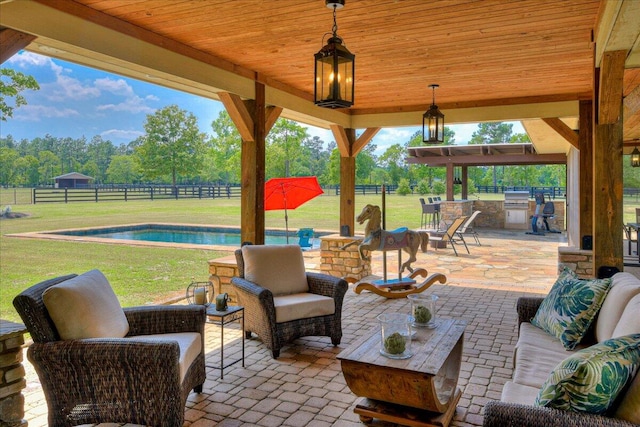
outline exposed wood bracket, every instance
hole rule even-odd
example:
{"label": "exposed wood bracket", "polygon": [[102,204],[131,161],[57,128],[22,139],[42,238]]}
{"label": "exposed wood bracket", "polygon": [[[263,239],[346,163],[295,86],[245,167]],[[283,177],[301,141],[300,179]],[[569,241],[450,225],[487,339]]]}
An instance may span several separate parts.
{"label": "exposed wood bracket", "polygon": [[247,107],[247,106],[238,95],[226,92],[219,92],[218,95],[220,99],[237,129],[243,141],[254,141],[254,124],[251,113]]}
{"label": "exposed wood bracket", "polygon": [[330,125],[330,128],[333,134],[342,157],[355,157],[371,140],[380,130],[380,127],[372,128],[367,128],[362,135],[356,139],[352,144],[350,141],[345,128],[339,125]]}
{"label": "exposed wood bracket", "polygon": [[599,97],[598,124],[602,125],[615,123],[620,119],[621,107],[623,93],[622,93],[624,73],[624,65],[628,51],[620,50],[619,51],[605,52],[603,56],[602,65],[600,74]]}
{"label": "exposed wood bracket", "polygon": [[0,29],[0,64],[3,63],[19,51],[29,45],[36,37],[32,35],[24,33],[9,28]]}
{"label": "exposed wood bracket", "polygon": [[543,121],[554,130],[570,143],[575,148],[579,149],[579,139],[577,133],[567,125],[558,118],[542,118]]}

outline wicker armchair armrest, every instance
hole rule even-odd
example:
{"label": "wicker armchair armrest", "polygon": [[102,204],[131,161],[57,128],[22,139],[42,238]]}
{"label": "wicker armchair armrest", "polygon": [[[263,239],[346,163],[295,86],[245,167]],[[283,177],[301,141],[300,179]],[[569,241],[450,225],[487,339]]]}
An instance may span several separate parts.
{"label": "wicker armchair armrest", "polygon": [[546,427],[550,426],[579,427],[637,427],[636,425],[623,420],[590,414],[567,411],[549,408],[494,401],[490,401],[485,405],[483,427]]}
{"label": "wicker armchair armrest", "polygon": [[[177,342],[167,341],[145,342],[133,339],[124,338],[120,339],[94,339],[61,341],[31,344],[27,353],[39,376],[50,409],[49,420],[53,422],[71,417],[80,424],[100,422],[104,420],[149,425],[162,425],[172,413],[179,420],[184,409],[180,400],[181,388],[179,379],[179,348]],[[149,411],[149,403],[162,405],[162,410]]]}
{"label": "wicker armchair armrest", "polygon": [[275,306],[272,292],[269,289],[262,287],[255,283],[239,277],[234,277],[230,280],[238,295],[238,299],[245,305],[245,316],[255,313],[256,314],[261,313],[269,319],[273,319],[273,324],[275,324]]}
{"label": "wicker armchair armrest", "polygon": [[524,322],[529,322],[535,315],[540,305],[544,299],[543,297],[520,297],[517,301],[516,308],[518,316],[518,326]]}
{"label": "wicker armchair armrest", "polygon": [[306,272],[309,288],[309,292],[312,293],[322,295],[336,299],[342,299],[348,289],[348,285],[346,281],[341,278],[319,273],[314,273]]}
{"label": "wicker armchair armrest", "polygon": [[206,319],[206,310],[204,306],[200,305],[183,305],[179,306],[169,305],[164,306],[150,306],[128,307],[123,309],[129,323],[129,336],[140,335],[187,332],[197,332],[204,336],[204,326]]}

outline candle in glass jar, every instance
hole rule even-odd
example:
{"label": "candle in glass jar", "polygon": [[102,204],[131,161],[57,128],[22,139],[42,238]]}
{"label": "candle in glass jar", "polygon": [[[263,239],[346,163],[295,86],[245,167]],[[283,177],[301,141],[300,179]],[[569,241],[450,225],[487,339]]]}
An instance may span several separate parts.
{"label": "candle in glass jar", "polygon": [[194,299],[196,304],[198,304],[202,305],[206,304],[206,289],[204,288],[196,288],[194,292]]}

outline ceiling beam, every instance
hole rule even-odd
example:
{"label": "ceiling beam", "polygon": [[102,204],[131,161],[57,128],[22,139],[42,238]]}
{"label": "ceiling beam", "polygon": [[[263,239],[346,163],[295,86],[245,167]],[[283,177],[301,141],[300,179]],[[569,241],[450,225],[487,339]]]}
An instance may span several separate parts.
{"label": "ceiling beam", "polygon": [[32,35],[23,33],[9,28],[0,29],[0,64],[3,63],[15,54],[30,44],[36,37]]}
{"label": "ceiling beam", "polygon": [[572,145],[579,150],[579,144],[578,137],[577,133],[558,118],[543,118],[542,120],[550,127],[558,133]]}
{"label": "ceiling beam", "polygon": [[568,158],[564,153],[558,154],[507,154],[491,156],[477,155],[456,156],[448,157],[410,157],[406,158],[407,162],[413,164],[422,164],[430,166],[445,166],[451,164],[454,166],[482,166],[505,165],[528,165],[551,164],[566,164]]}
{"label": "ceiling beam", "polygon": [[602,63],[600,75],[599,94],[598,125],[612,124],[618,121],[621,111],[621,105],[623,93],[624,67],[624,63],[626,56],[626,51],[622,50],[616,51],[608,51],[604,53]]}
{"label": "ceiling beam", "polygon": [[[628,53],[636,46],[640,43],[639,37],[640,31],[640,2],[636,0],[617,0],[615,1],[605,0],[600,2],[600,9],[595,27],[596,29],[595,39],[596,45],[596,51],[595,66],[600,67],[602,62],[603,56],[606,51],[612,51],[623,50]],[[625,66],[628,68],[635,68],[640,67],[640,57],[637,55],[631,55],[627,58],[625,54]]]}

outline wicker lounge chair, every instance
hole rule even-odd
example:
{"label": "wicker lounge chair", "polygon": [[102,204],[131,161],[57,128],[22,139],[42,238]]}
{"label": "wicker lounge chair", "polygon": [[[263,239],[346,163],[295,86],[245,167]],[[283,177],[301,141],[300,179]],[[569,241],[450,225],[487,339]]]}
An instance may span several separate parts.
{"label": "wicker lounge chair", "polygon": [[[151,306],[123,308],[129,331],[121,338],[100,337],[85,339],[62,339],[58,320],[47,308],[44,292],[58,285],[74,284],[93,286],[91,280],[83,282],[84,275],[100,276],[96,270],[80,276],[73,274],[44,281],[25,290],[12,301],[34,341],[26,352],[40,379],[48,408],[48,424],[53,427],[101,423],[127,423],[158,426],[183,426],[186,398],[191,390],[201,392],[205,379],[204,338],[205,306]],[[81,316],[69,311],[71,326],[87,326],[86,319],[78,320]],[[98,306],[104,303],[100,298]],[[105,321],[96,326],[103,326]]]}
{"label": "wicker lounge chair", "polygon": [[341,317],[343,299],[349,285],[343,279],[323,274],[305,272],[302,251],[298,245],[248,245],[235,251],[238,267],[239,277],[234,277],[231,282],[237,293],[239,304],[245,307],[245,334],[248,339],[252,332],[256,333],[271,351],[273,358],[279,357],[280,350],[286,343],[303,336],[329,336],[333,345],[339,345],[342,336]]}

